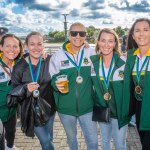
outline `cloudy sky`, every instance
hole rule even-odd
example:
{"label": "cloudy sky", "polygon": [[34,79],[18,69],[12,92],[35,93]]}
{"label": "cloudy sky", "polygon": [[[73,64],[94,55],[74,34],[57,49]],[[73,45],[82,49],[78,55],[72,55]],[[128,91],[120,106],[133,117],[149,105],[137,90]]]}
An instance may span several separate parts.
{"label": "cloudy sky", "polygon": [[150,17],[150,0],[0,0],[0,27],[3,26],[8,28],[9,32],[17,34],[25,35],[31,31],[39,31],[44,34],[49,33],[47,32],[57,30],[61,31],[64,30],[64,16],[61,14],[69,14],[67,17],[67,22],[68,28],[74,22],[79,21],[83,23],[86,27],[92,25],[98,28],[109,27],[114,27],[119,26],[126,27],[130,28],[131,25],[136,18],[145,17]]}

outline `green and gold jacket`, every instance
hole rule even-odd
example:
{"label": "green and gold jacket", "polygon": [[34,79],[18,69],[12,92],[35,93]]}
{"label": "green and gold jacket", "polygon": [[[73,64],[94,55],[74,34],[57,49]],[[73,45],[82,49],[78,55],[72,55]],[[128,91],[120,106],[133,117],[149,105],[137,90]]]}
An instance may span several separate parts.
{"label": "green and gold jacket", "polygon": [[[91,72],[91,73],[93,84],[95,91],[95,105],[99,106],[103,106],[105,107],[109,106],[111,110],[111,117],[114,118],[118,119],[118,123],[119,127],[120,128],[125,125],[129,123],[130,119],[129,112],[129,104],[126,103],[126,100],[123,99],[124,78],[125,59],[124,57],[119,57],[117,53],[116,55],[114,52],[114,66],[110,77],[110,81],[108,90],[111,95],[111,100],[107,103],[105,99],[104,101],[104,95],[106,92],[106,88],[103,80],[102,74],[100,70],[100,55],[96,55],[91,57],[91,58],[93,65]],[[124,110],[123,111],[123,106],[126,105],[126,109]]]}

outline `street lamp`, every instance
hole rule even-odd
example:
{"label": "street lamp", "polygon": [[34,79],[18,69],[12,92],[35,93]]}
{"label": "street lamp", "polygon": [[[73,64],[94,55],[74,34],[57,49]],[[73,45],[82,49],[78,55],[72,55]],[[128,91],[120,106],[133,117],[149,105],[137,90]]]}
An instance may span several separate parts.
{"label": "street lamp", "polygon": [[67,23],[66,19],[67,15],[70,15],[68,14],[62,14],[64,17],[64,24],[65,36],[65,43],[67,40]]}

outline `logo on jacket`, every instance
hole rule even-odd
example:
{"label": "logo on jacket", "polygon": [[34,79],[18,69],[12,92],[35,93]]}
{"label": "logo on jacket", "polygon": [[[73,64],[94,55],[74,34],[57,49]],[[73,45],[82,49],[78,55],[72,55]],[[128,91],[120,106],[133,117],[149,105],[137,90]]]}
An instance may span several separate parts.
{"label": "logo on jacket", "polygon": [[5,73],[4,72],[0,72],[0,79],[5,79]]}
{"label": "logo on jacket", "polygon": [[89,63],[88,58],[85,57],[83,63],[87,65]]}
{"label": "logo on jacket", "polygon": [[69,60],[63,60],[65,61],[61,61],[61,66],[64,67],[69,66]]}
{"label": "logo on jacket", "polygon": [[125,77],[124,76],[124,71],[123,70],[119,70],[118,72],[119,74],[117,75],[121,78]]}

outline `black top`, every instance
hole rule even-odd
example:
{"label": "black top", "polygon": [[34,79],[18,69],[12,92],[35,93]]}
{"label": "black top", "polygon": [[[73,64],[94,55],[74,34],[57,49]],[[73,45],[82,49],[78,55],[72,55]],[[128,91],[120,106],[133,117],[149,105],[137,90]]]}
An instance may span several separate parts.
{"label": "black top", "polygon": [[[40,96],[48,102],[51,106],[51,115],[53,115],[54,114],[56,110],[54,98],[53,94],[53,90],[51,84],[51,80],[49,72],[49,66],[50,56],[46,56],[48,57],[44,60],[43,58],[42,61],[41,68],[39,76],[38,81],[37,81],[40,86],[39,88]],[[33,82],[30,73],[29,65],[25,59],[26,58],[22,58],[14,67],[12,72],[11,81],[12,79],[12,84],[13,88],[17,87],[18,85],[22,85],[27,84],[31,82]],[[24,111],[23,114],[21,116],[26,118],[27,116],[25,115],[28,108],[27,108],[30,102],[30,100],[28,100],[31,96],[32,93],[27,90],[26,91],[26,98],[23,100],[22,105],[23,108],[20,108]],[[33,70],[38,66],[33,65]],[[28,122],[27,120],[26,122]],[[32,120],[32,117],[31,118]]]}

